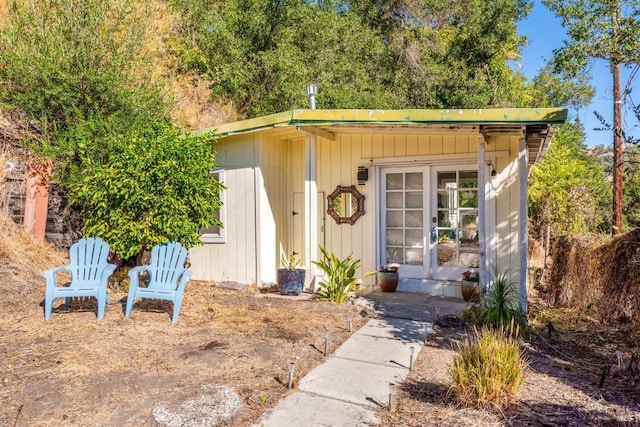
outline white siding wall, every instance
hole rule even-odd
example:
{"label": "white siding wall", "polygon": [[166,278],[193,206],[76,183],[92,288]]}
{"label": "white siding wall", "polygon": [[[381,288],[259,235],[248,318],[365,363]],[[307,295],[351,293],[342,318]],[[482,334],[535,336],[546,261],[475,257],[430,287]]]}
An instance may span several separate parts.
{"label": "white siding wall", "polygon": [[[409,133],[400,135],[378,133],[374,134],[339,134],[335,141],[318,138],[318,191],[328,195],[339,185],[345,186],[354,185],[365,197],[365,214],[353,226],[346,224],[337,225],[332,218],[327,217],[325,237],[327,248],[342,258],[353,251],[355,257],[363,261],[365,270],[377,270],[378,250],[375,233],[379,219],[376,211],[377,204],[376,166],[386,162],[395,165],[412,165],[417,163],[438,165],[438,156],[453,162],[456,158],[476,163],[478,134],[447,134],[443,133],[426,135]],[[494,221],[488,227],[490,265],[498,264],[501,271],[508,270],[512,272],[519,270],[518,247],[518,198],[517,167],[518,137],[499,136],[487,138],[486,156],[492,158],[498,174],[494,181],[496,203],[492,204],[494,211],[487,215],[488,220]],[[357,184],[357,168],[361,165],[369,166],[369,181],[363,186]]]}
{"label": "white siding wall", "polygon": [[[191,249],[190,257],[194,280],[234,281],[264,285],[275,282],[280,255],[295,250],[302,254],[296,246],[300,240],[300,223],[293,216],[295,198],[304,194],[305,150],[305,137],[280,137],[271,130],[225,138],[214,146],[218,165],[226,170],[227,199],[226,244],[209,244]],[[384,162],[395,165],[424,164],[436,165],[440,156],[448,161],[476,162],[478,133],[437,133],[427,134],[358,133],[352,132],[337,135],[334,141],[317,137],[317,189],[325,198],[339,185],[354,185],[365,197],[365,214],[353,225],[339,224],[326,215],[324,239],[327,248],[342,258],[353,252],[355,257],[363,261],[365,270],[376,270],[378,244],[375,235],[377,216],[376,170]],[[500,136],[487,138],[486,155],[493,159],[498,175],[493,181],[492,195],[496,196],[495,211],[487,216],[496,222],[489,225],[490,263],[499,265],[500,270],[519,271],[518,244],[518,193],[517,168],[518,136]],[[357,184],[357,168],[362,165],[369,165],[369,181],[363,186]],[[302,260],[308,265],[311,260]]]}
{"label": "white siding wall", "polygon": [[232,281],[251,284],[255,282],[257,275],[256,242],[256,180],[260,175],[256,165],[256,148],[259,140],[256,135],[246,135],[242,137],[230,137],[214,145],[218,167],[224,168],[226,185],[226,221],[224,225],[226,236],[226,243],[209,243],[190,249],[189,256],[194,280]]}

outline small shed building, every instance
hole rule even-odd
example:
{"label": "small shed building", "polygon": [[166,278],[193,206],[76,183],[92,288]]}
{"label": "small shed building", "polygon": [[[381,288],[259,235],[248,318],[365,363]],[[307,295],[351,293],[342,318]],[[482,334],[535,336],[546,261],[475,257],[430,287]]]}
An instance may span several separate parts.
{"label": "small shed building", "polygon": [[[554,108],[531,109],[416,110],[331,110],[301,109],[220,125],[215,131],[220,135],[214,145],[218,167],[215,173],[225,186],[222,209],[219,213],[225,228],[203,230],[203,245],[191,249],[190,256],[193,279],[227,281],[268,286],[274,283],[282,254],[296,253],[307,270],[306,287],[315,288],[320,278],[312,261],[318,260],[320,244],[341,258],[351,253],[364,264],[364,272],[392,263],[399,265],[400,283],[398,290],[460,297],[460,280],[464,271],[479,271],[483,284],[490,280],[494,268],[515,273],[522,295],[526,296],[527,266],[527,180],[529,168],[542,159],[553,135],[553,126],[565,122],[568,111]],[[365,278],[365,285],[374,286],[375,276]]]}

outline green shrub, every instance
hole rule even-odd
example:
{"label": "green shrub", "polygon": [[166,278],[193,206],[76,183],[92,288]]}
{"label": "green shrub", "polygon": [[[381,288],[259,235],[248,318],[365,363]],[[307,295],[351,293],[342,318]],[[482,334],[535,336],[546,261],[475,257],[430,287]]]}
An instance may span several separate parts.
{"label": "green shrub", "polygon": [[476,331],[474,337],[463,342],[454,357],[449,373],[453,383],[452,387],[460,401],[467,406],[476,407],[484,407],[493,405],[499,408],[505,408],[509,405],[524,381],[524,373],[527,363],[524,359],[515,337],[518,331],[499,329],[491,329],[485,328]]}
{"label": "green shrub", "polygon": [[[320,288],[317,294],[323,299],[338,303],[343,303],[347,301],[350,292],[354,290],[359,278],[355,277],[356,270],[361,267],[361,260],[353,260],[352,253],[343,260],[341,260],[334,254],[328,252],[326,248],[320,246],[320,250],[323,256],[322,261],[314,261],[312,262],[324,272],[324,280],[320,282]],[[374,272],[366,272],[363,277],[374,274]]]}
{"label": "green shrub", "polygon": [[212,135],[197,136],[183,133],[181,129],[162,119],[150,119],[145,125],[117,137],[120,141],[120,147],[112,153],[106,163],[87,168],[80,174],[77,185],[69,192],[70,199],[77,206],[84,221],[84,236],[98,236],[109,242],[110,247],[120,259],[126,260],[153,246],[171,241],[177,241],[187,248],[200,244],[201,229],[213,226],[224,226],[213,214],[221,208],[220,192],[224,186],[210,174],[216,166],[211,144]]}

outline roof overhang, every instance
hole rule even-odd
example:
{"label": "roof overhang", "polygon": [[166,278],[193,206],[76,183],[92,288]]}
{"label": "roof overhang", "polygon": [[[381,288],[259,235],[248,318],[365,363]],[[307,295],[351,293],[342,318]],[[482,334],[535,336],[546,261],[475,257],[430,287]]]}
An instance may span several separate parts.
{"label": "roof overhang", "polygon": [[567,110],[558,108],[533,108],[529,109],[449,109],[434,110],[416,109],[392,110],[370,110],[340,109],[336,110],[300,109],[219,125],[215,128],[203,129],[193,132],[199,134],[213,131],[221,137],[270,130],[281,130],[283,135],[289,133],[293,134],[309,133],[330,139],[337,133],[353,131],[375,131],[396,132],[419,131],[426,132],[441,131],[482,132],[488,136],[498,134],[519,135],[526,138],[529,155],[529,166],[543,159],[553,133],[552,125],[565,123],[567,116]]}

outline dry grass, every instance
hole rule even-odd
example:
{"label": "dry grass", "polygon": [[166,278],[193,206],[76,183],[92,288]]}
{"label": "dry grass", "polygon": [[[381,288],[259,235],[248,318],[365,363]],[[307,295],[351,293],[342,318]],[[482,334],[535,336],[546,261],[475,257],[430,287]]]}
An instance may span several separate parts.
{"label": "dry grass", "polygon": [[176,96],[176,100],[174,104],[173,115],[175,122],[184,128],[190,130],[208,128],[224,123],[231,122],[238,120],[239,116],[232,103],[221,100],[213,102],[211,98],[211,93],[209,87],[209,83],[193,73],[182,75],[178,75],[173,78],[171,83],[173,92]]}
{"label": "dry grass", "polygon": [[515,332],[483,328],[475,331],[473,337],[467,339],[462,343],[453,359],[450,372],[453,382],[453,387],[459,400],[466,406],[475,407],[481,407],[494,406],[498,408],[508,408],[517,392],[524,381],[524,371],[527,364],[522,356],[519,344],[513,337]]}
{"label": "dry grass", "polygon": [[14,270],[16,275],[20,276],[27,272],[37,272],[38,274],[44,270],[63,263],[66,258],[65,254],[55,250],[51,244],[45,243],[34,239],[32,235],[16,224],[7,216],[3,213],[0,213],[0,265],[3,265],[5,270]]}
{"label": "dry grass", "polygon": [[548,280],[542,287],[545,292],[547,302],[552,306],[567,306],[579,308],[585,315],[594,317],[604,324],[615,325],[637,331],[640,327],[640,306],[637,302],[637,297],[640,293],[640,229],[609,239],[598,236],[579,236],[572,239],[560,238],[554,246],[552,267]]}
{"label": "dry grass", "polygon": [[359,308],[350,304],[340,305],[312,301],[282,299],[270,294],[263,294],[252,288],[245,291],[224,290],[212,283],[190,282],[187,286],[178,324],[171,324],[171,303],[151,300],[135,303],[131,319],[124,318],[125,290],[109,289],[111,304],[107,305],[104,321],[96,321],[94,299],[74,299],[69,309],[64,308],[62,300],[55,300],[52,319],[45,322],[41,304],[44,297],[44,279],[40,274],[45,268],[66,263],[66,254],[34,239],[0,215],[0,276],[3,280],[3,297],[0,301],[0,328],[3,332],[0,349],[0,425],[156,425],[150,413],[157,402],[170,401],[175,391],[192,392],[207,384],[227,386],[236,391],[244,401],[244,408],[236,417],[235,426],[249,425],[287,393],[288,362],[297,361],[295,382],[323,360],[324,330],[331,330],[330,351],[334,351],[349,335],[347,319],[352,316],[354,329],[361,327],[367,320],[357,315]]}

